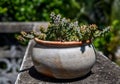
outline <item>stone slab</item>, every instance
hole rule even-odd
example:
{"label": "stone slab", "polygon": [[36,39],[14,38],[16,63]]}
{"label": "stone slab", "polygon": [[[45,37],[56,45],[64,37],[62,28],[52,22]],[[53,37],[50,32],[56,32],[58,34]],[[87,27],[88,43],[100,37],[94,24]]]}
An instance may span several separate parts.
{"label": "stone slab", "polygon": [[37,25],[44,25],[45,24],[46,26],[46,22],[0,22],[0,33],[14,33],[24,31],[28,32],[33,30],[34,26]]}
{"label": "stone slab", "polygon": [[97,60],[95,64],[91,70],[91,72],[85,76],[81,78],[70,79],[64,80],[66,79],[60,79],[50,78],[43,75],[37,72],[34,67],[31,59],[31,45],[33,44],[32,41],[30,41],[25,54],[21,68],[16,81],[15,84],[120,84],[120,67],[111,61],[106,57],[102,54],[101,53],[97,53]]}

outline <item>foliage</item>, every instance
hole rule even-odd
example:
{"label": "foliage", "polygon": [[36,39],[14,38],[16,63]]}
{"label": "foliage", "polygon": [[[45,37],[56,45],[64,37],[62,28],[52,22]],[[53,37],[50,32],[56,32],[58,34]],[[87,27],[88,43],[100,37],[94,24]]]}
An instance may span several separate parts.
{"label": "foliage", "polygon": [[[0,0],[0,21],[48,21],[49,19],[49,15],[51,11],[53,11],[57,13],[60,13],[64,15],[73,18],[71,17],[75,17],[75,15],[74,13],[76,13],[79,11],[80,7],[79,2],[78,4],[76,0],[29,0],[31,1],[27,0]],[[73,13],[71,13],[70,10],[72,10],[72,12],[75,12]]]}
{"label": "foliage", "polygon": [[73,19],[80,21],[78,22],[86,23],[90,23],[99,24],[99,25],[108,23],[109,17],[106,15],[110,13],[109,9],[110,7],[110,3],[114,0],[107,0],[109,1],[103,0],[104,1],[89,0],[91,1],[85,0],[29,0],[0,0],[0,21],[49,21],[49,15],[51,11],[54,11],[55,13],[59,13],[66,17],[70,17],[68,18]]}
{"label": "foliage", "polygon": [[54,41],[81,41],[94,40],[96,38],[106,34],[109,30],[109,27],[105,28],[106,29],[100,30],[95,24],[89,25],[81,25],[80,27],[78,21],[71,21],[70,19],[62,18],[60,14],[56,15],[56,14],[52,12],[50,15],[51,20],[47,29],[46,30],[43,26],[41,27],[40,28],[40,33],[33,31],[30,33],[29,34],[25,32],[21,32],[22,36],[18,36],[18,40],[25,41],[27,39],[32,39],[37,37],[38,38],[43,40]]}
{"label": "foliage", "polygon": [[[116,60],[115,55],[115,51],[116,53],[117,49],[120,45],[120,11],[119,13],[120,9],[120,1],[119,0],[115,0],[113,4],[111,5],[112,7],[111,8],[111,12],[109,16],[110,18],[111,29],[111,33],[107,34],[109,35],[105,37],[107,38],[96,39],[96,41],[94,43],[96,47],[97,48],[102,51],[103,51],[103,53],[107,56],[112,56],[112,60]],[[100,47],[103,46],[105,47]]]}
{"label": "foliage", "polygon": [[[96,47],[97,48],[102,51],[103,51],[104,54],[108,56],[112,56],[112,60],[115,60],[115,56],[114,58],[115,53],[117,50],[117,49],[120,45],[120,27],[119,29],[120,25],[120,21],[116,20],[114,20],[111,26],[111,33],[110,33],[104,38],[96,39],[94,43],[94,44]],[[100,47],[103,46],[105,47]]]}

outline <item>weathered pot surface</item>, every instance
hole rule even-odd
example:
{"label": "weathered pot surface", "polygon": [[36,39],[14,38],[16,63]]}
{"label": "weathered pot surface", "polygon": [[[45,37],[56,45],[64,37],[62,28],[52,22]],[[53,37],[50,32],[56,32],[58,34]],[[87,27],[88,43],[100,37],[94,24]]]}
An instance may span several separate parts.
{"label": "weathered pot surface", "polygon": [[48,76],[57,78],[62,79],[69,79],[74,78],[81,77],[85,75],[90,72],[91,69],[95,62],[96,58],[94,49],[91,43],[87,44],[80,45],[82,44],[78,42],[55,42],[43,41],[36,38],[35,37],[35,42],[36,42],[35,46],[33,48],[32,53],[32,57],[33,63],[37,71]]}

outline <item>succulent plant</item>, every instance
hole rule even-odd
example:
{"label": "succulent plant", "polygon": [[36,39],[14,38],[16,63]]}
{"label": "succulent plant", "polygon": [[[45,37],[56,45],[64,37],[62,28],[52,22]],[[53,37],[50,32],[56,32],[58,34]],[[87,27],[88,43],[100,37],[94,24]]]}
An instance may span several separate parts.
{"label": "succulent plant", "polygon": [[47,29],[45,29],[42,25],[40,28],[40,32],[36,32],[34,31],[27,33],[23,31],[21,32],[21,36],[20,34],[17,38],[22,41],[25,41],[27,39],[32,39],[36,37],[43,40],[56,41],[82,41],[93,40],[98,37],[103,36],[110,30],[110,27],[105,28],[101,30],[98,26],[94,24],[88,25],[79,25],[78,21],[71,21],[70,19],[66,19],[65,17],[62,18],[60,14],[57,14],[56,16],[56,14],[52,12],[50,15],[50,18],[51,20]]}

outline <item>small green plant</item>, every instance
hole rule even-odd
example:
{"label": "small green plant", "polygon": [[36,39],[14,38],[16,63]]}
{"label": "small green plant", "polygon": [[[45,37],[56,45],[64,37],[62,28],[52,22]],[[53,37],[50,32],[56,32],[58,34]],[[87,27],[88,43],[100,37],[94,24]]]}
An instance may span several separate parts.
{"label": "small green plant", "polygon": [[50,22],[48,27],[46,30],[42,25],[40,28],[40,32],[37,32],[33,31],[29,33],[23,32],[21,32],[21,35],[17,37],[19,40],[24,41],[27,39],[29,39],[38,38],[42,40],[53,41],[82,41],[93,40],[98,37],[103,36],[109,31],[109,27],[105,28],[102,30],[100,30],[98,26],[94,24],[88,25],[79,25],[78,21],[71,21],[70,19],[66,19],[65,17],[62,18],[60,14],[56,15],[55,13],[51,13],[50,16],[51,21]]}

